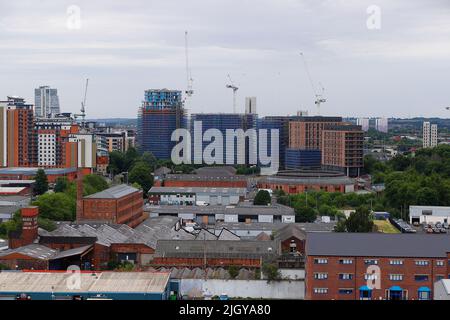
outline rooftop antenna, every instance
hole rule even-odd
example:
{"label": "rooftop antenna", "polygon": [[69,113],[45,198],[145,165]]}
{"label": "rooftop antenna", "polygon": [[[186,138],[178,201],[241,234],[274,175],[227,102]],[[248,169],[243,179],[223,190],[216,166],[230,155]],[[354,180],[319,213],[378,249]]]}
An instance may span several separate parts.
{"label": "rooftop antenna", "polygon": [[237,91],[239,88],[235,85],[234,84],[229,74],[227,75],[230,82],[230,84],[228,84],[227,83],[226,88],[229,88],[233,90],[233,113],[236,113],[236,95]]}
{"label": "rooftop antenna", "polygon": [[320,115],[320,108],[321,104],[326,102],[327,101],[323,96],[325,90],[322,84],[319,82],[320,87],[322,92],[320,93],[317,91],[313,81],[305,58],[303,53],[301,51],[300,54],[302,57],[307,75],[309,80],[316,99],[315,102],[316,107],[317,105],[318,111],[318,115]]}

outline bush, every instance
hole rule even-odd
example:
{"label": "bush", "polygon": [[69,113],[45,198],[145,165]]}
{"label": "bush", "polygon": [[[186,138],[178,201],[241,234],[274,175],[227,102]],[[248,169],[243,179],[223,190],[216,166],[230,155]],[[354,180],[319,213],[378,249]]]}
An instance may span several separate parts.
{"label": "bush", "polygon": [[256,195],[253,202],[255,206],[256,205],[267,205],[271,203],[271,198],[269,192],[266,190],[260,190]]}

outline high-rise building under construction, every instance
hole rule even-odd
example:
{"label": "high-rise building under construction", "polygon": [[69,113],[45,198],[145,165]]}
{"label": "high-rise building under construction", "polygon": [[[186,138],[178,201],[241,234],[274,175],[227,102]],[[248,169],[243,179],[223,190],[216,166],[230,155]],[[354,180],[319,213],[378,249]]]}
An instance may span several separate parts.
{"label": "high-rise building under construction", "polygon": [[154,156],[160,159],[170,159],[172,150],[176,142],[171,141],[171,135],[174,130],[186,127],[186,115],[183,106],[181,91],[165,89],[150,89],[145,91],[144,101],[139,109],[138,118],[138,144],[140,152],[152,152]]}

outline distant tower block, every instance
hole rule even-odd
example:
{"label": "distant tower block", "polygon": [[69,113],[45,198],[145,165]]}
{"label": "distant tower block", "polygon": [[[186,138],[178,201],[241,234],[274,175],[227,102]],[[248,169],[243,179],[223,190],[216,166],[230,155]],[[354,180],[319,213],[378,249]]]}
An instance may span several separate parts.
{"label": "distant tower block", "polygon": [[255,114],[257,113],[256,108],[256,97],[246,97],[245,100],[245,113],[248,114]]}
{"label": "distant tower block", "polygon": [[298,110],[297,112],[297,116],[300,117],[304,117],[308,116],[308,111],[306,110]]}

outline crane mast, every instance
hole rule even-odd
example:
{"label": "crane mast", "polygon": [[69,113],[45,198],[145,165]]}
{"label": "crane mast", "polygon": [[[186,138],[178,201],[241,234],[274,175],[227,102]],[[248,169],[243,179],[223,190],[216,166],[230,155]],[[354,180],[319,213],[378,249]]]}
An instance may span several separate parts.
{"label": "crane mast", "polygon": [[327,100],[323,97],[325,89],[324,88],[320,82],[319,83],[319,84],[321,88],[321,94],[317,91],[313,81],[305,58],[302,52],[299,53],[302,57],[306,72],[313,91],[315,96],[315,104],[317,107],[318,111],[318,115],[320,115],[320,110],[321,104],[326,102]]}
{"label": "crane mast", "polygon": [[189,65],[188,44],[188,31],[185,31],[185,50],[186,70],[186,85],[187,85],[185,93],[186,93],[187,97],[191,97],[194,92],[193,89],[193,81],[190,68]]}
{"label": "crane mast", "polygon": [[87,92],[89,80],[87,77],[86,81],[84,95],[83,102],[82,100],[81,105],[80,114],[74,114],[74,118],[76,119],[79,117],[81,117],[81,127],[84,127],[85,120],[86,114],[86,106]]}
{"label": "crane mast", "polygon": [[229,74],[228,73],[228,78],[230,82],[230,84],[228,84],[227,83],[226,88],[232,89],[233,93],[233,113],[236,113],[236,97],[237,91],[239,88],[235,85],[234,84]]}

